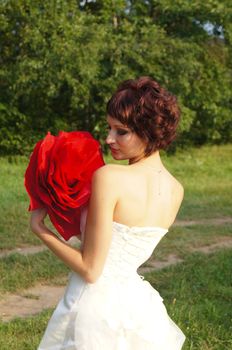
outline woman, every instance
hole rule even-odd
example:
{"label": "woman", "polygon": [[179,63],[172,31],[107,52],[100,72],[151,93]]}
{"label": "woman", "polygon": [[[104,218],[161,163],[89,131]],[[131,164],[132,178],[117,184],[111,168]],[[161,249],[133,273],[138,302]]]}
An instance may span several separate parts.
{"label": "woman", "polygon": [[107,120],[109,130],[106,142],[109,146],[114,160],[128,160],[128,165],[105,165],[95,171],[92,181],[92,186],[83,241],[80,250],[69,246],[54,235],[44,224],[46,212],[43,208],[31,212],[31,229],[61,260],[73,270],[66,292],[53,314],[38,350],[72,349],[85,350],[181,350],[185,337],[181,331],[168,316],[159,293],[143,277],[138,275],[137,268],[150,257],[155,247],[174,221],[183,198],[183,187],[168,171],[164,166],[159,155],[159,150],[166,148],[174,138],[180,114],[176,99],[155,81],[148,77],[143,77],[133,80],[128,80],[122,83],[107,104]]}

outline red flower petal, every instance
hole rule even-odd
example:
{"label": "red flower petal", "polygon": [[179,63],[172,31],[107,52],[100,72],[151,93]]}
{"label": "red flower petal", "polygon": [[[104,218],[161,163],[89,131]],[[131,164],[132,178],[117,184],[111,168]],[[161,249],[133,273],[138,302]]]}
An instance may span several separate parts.
{"label": "red flower petal", "polygon": [[31,156],[29,164],[25,174],[25,186],[30,198],[30,203],[29,210],[45,207],[53,224],[59,233],[67,240],[74,235],[80,235],[80,217],[82,207],[86,205],[90,196],[91,182],[92,176],[95,170],[104,164],[104,162],[98,141],[95,140],[90,133],[82,131],[65,132],[61,131],[58,136],[54,136],[49,133],[43,140],[37,143]]}

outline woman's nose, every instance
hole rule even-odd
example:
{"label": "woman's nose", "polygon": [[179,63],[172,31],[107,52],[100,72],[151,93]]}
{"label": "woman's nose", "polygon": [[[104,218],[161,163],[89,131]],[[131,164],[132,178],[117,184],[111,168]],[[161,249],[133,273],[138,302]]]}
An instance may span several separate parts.
{"label": "woman's nose", "polygon": [[111,130],[108,132],[108,134],[106,138],[106,142],[107,144],[111,144],[115,142],[115,140]]}

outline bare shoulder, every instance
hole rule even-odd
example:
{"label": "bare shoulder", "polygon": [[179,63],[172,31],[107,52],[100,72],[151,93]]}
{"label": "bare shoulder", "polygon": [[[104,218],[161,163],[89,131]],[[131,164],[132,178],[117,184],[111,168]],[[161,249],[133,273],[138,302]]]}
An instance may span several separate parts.
{"label": "bare shoulder", "polygon": [[182,202],[184,195],[184,188],[182,184],[167,170],[167,176],[169,177],[171,184],[172,192],[177,201],[178,202]]}
{"label": "bare shoulder", "polygon": [[176,179],[175,178],[175,182],[174,191],[177,196],[178,196],[180,201],[182,201],[184,196],[184,188],[182,184]]}
{"label": "bare shoulder", "polygon": [[173,188],[172,195],[172,199],[174,207],[176,211],[176,215],[179,210],[183,200],[184,196],[184,189],[180,182],[179,181],[175,179],[175,186]]}
{"label": "bare shoulder", "polygon": [[127,172],[126,169],[127,167],[122,165],[114,164],[108,164],[101,167],[94,172],[94,178],[96,178],[101,179],[99,178],[105,179],[109,179],[119,175],[122,174],[122,175],[126,173]]}
{"label": "bare shoulder", "polygon": [[119,186],[116,184],[123,183],[123,179],[122,177],[123,171],[121,167],[117,165],[112,164],[108,164],[101,167],[94,172],[92,180],[92,191],[98,192],[99,190],[102,194],[104,193],[108,193],[108,196],[118,196]]}

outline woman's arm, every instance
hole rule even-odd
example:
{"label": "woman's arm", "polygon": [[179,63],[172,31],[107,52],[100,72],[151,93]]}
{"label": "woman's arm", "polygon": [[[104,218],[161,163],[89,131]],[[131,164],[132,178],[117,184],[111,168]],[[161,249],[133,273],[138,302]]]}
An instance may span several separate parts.
{"label": "woman's arm", "polygon": [[102,272],[112,237],[112,225],[114,208],[117,202],[117,198],[114,184],[116,179],[111,167],[110,165],[100,168],[93,175],[91,196],[89,205],[85,232],[83,246],[82,250],[71,247],[60,239],[47,228],[44,223],[44,219],[46,215],[46,211],[43,209],[39,209],[32,212],[31,219],[31,230],[47,245],[49,249],[74,271],[89,283],[94,283],[98,278]]}

